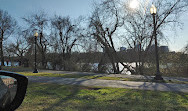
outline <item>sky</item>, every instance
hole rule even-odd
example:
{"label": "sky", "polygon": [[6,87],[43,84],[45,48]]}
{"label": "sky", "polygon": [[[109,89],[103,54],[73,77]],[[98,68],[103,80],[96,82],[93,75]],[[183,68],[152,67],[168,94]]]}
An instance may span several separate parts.
{"label": "sky", "polygon": [[[69,16],[72,18],[76,18],[80,16],[80,15],[85,16],[91,15],[90,14],[92,10],[92,5],[94,1],[95,0],[0,0],[0,9],[2,9],[8,11],[9,14],[17,20],[19,25],[23,25],[22,19],[20,18],[25,17],[26,17],[32,13],[35,13],[41,10],[42,10],[48,14],[50,16],[52,16],[56,14],[58,15],[65,16]],[[185,13],[181,18],[182,24],[183,22],[182,30],[178,30],[174,33],[175,32],[167,31],[168,39],[169,37],[168,45],[171,51],[181,51],[185,46],[188,42],[188,13]]]}

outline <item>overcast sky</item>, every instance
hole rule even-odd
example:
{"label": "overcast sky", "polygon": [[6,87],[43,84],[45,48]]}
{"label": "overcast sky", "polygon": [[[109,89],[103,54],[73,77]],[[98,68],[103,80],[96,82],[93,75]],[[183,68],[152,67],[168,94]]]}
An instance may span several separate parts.
{"label": "overcast sky", "polygon": [[[2,9],[8,11],[8,13],[18,21],[19,25],[23,25],[21,18],[30,15],[31,13],[35,13],[38,11],[42,10],[46,12],[49,16],[51,16],[55,14],[65,16],[69,15],[72,18],[76,18],[82,15],[86,16],[89,15],[92,10],[92,6],[93,0],[0,0],[0,9]],[[169,46],[170,50],[175,51],[180,51],[188,42],[188,13],[185,13],[181,20],[182,21],[184,25],[182,28],[184,30],[178,30],[175,36],[173,32],[167,32],[169,36]]]}

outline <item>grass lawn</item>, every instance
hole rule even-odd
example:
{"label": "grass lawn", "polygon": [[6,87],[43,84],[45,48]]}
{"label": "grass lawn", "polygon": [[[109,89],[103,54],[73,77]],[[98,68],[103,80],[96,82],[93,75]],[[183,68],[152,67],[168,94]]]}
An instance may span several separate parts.
{"label": "grass lawn", "polygon": [[14,72],[26,72],[33,71],[33,68],[30,67],[26,67],[14,66],[9,67],[5,66],[0,67],[2,68],[2,70]]}
{"label": "grass lawn", "polygon": [[[71,78],[77,78],[92,79],[96,79],[111,80],[115,80],[130,81],[134,81],[149,82],[156,82],[158,81],[149,80],[141,79],[129,78],[113,77],[100,76],[96,75],[92,75],[84,74],[86,75],[82,74],[57,74],[42,72],[38,73],[26,72],[18,72],[16,73],[22,74],[26,76],[41,76],[52,77],[56,77]],[[160,81],[158,82],[171,83],[184,84],[188,84],[188,82],[182,81],[170,81],[164,80],[166,81]]]}
{"label": "grass lawn", "polygon": [[31,83],[28,85],[27,94],[24,100],[24,101],[17,111],[187,111],[188,109],[188,94],[186,93],[161,92],[157,91],[150,91],[136,90],[117,88],[113,88],[91,87],[78,86],[66,85],[48,84],[40,83]]}

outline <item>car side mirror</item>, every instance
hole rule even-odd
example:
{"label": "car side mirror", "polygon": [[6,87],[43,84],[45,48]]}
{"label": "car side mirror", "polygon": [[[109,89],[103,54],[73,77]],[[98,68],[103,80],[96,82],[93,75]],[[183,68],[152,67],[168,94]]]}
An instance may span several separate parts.
{"label": "car side mirror", "polygon": [[0,111],[13,111],[19,107],[24,99],[25,96],[28,83],[28,81],[27,77],[26,77],[22,75],[11,72],[5,71],[0,71]]}

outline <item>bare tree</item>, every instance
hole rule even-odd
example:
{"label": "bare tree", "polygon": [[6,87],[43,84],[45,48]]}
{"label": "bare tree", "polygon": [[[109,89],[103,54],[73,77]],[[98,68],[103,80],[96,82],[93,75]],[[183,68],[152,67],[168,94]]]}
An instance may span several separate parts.
{"label": "bare tree", "polygon": [[130,66],[124,64],[120,59],[115,49],[114,37],[118,36],[116,34],[116,33],[118,30],[118,28],[122,27],[124,23],[123,19],[122,18],[124,14],[121,13],[121,5],[115,0],[106,0],[99,4],[97,5],[90,18],[90,23],[89,28],[90,26],[91,36],[92,36],[98,41],[105,52],[108,56],[113,68],[114,72],[114,73],[118,73],[122,72],[119,69],[119,64],[117,63],[120,63],[126,68],[133,73],[135,72],[129,67]]}
{"label": "bare tree", "polygon": [[28,37],[32,37],[32,36],[34,32],[32,31],[37,30],[39,34],[39,41],[37,45],[41,55],[41,59],[42,67],[45,68],[46,68],[47,63],[46,58],[47,49],[48,45],[47,37],[49,36],[45,35],[45,28],[46,28],[48,24],[47,20],[48,22],[47,16],[44,12],[40,12],[42,13],[34,14],[26,18],[23,18],[23,20],[30,26],[27,28],[27,32],[30,32],[30,36]]}
{"label": "bare tree", "polygon": [[[154,42],[153,30],[152,23],[152,19],[151,15],[149,11],[151,5],[150,3],[146,4],[146,2],[140,2],[140,5],[139,10],[134,9],[134,11],[131,10],[128,5],[125,5],[125,9],[126,9],[125,13],[127,13],[124,27],[126,31],[126,35],[125,38],[126,42],[129,46],[131,49],[135,50],[136,55],[137,53],[138,60],[136,60],[136,64],[138,61],[138,68],[137,73],[142,74],[143,74],[143,70],[144,62],[146,62],[146,59],[151,46]],[[166,36],[163,31],[167,28],[173,27],[174,30],[174,26],[178,26],[180,22],[179,19],[178,19],[186,9],[188,5],[184,0],[175,0],[171,1],[167,0],[158,0],[153,3],[157,8],[156,23],[157,37],[158,35],[160,41],[167,40]]]}
{"label": "bare tree", "polygon": [[[58,52],[62,55],[63,68],[66,70],[70,70],[70,67],[68,66],[71,66],[69,62],[70,62],[71,54],[74,46],[79,44],[77,44],[77,43],[83,35],[82,35],[80,31],[81,29],[78,27],[79,23],[74,25],[69,17],[63,17],[55,15],[55,17],[51,20],[51,24],[53,29],[53,32],[57,42],[54,45],[54,49],[59,51]],[[57,52],[56,50],[55,52]]]}
{"label": "bare tree", "polygon": [[3,41],[5,40],[13,33],[16,26],[16,21],[9,15],[7,11],[4,11],[0,9],[0,50],[1,62],[1,66],[4,66],[4,61],[3,46]]}
{"label": "bare tree", "polygon": [[19,66],[23,65],[24,62],[29,62],[24,60],[26,60],[26,58],[24,57],[27,52],[28,52],[29,44],[28,44],[26,39],[21,31],[19,32],[18,33],[18,34],[14,41],[14,42],[8,44],[6,48],[6,49],[9,54],[10,55],[18,57],[19,65]]}

